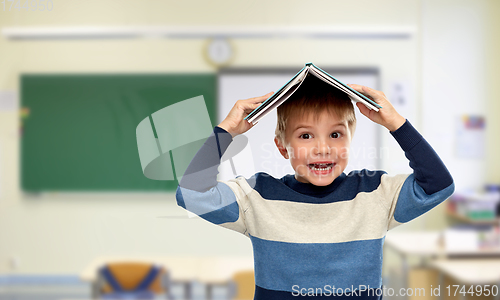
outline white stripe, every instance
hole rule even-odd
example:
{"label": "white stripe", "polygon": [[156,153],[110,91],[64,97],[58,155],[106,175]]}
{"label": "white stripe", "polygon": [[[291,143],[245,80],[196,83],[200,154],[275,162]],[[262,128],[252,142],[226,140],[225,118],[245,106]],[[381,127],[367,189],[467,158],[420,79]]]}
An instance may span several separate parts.
{"label": "white stripe", "polygon": [[244,217],[248,233],[260,239],[293,243],[338,243],[359,240],[377,239],[384,237],[388,229],[388,224],[400,190],[408,174],[402,174],[391,177],[384,174],[381,179],[381,183],[377,189],[368,193],[364,192],[360,193],[352,200],[321,204],[302,203],[283,200],[266,200],[256,191],[251,188],[244,177],[240,177],[224,182],[230,186],[237,196],[240,211],[244,211]]}

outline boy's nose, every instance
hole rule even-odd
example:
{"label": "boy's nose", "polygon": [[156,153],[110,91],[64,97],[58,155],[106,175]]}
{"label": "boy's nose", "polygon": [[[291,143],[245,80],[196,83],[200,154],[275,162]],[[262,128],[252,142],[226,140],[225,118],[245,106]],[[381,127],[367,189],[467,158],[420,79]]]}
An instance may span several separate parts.
{"label": "boy's nose", "polygon": [[319,154],[330,154],[331,150],[331,146],[325,141],[319,141],[317,145],[316,146],[316,152]]}

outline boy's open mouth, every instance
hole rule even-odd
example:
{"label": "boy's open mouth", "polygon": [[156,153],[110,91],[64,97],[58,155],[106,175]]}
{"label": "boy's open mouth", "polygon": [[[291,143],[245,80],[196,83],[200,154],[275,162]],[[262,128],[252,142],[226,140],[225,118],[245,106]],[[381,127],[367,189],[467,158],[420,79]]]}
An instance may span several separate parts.
{"label": "boy's open mouth", "polygon": [[308,164],[308,166],[311,170],[316,171],[327,171],[333,168],[334,164],[335,163],[311,163],[313,164]]}

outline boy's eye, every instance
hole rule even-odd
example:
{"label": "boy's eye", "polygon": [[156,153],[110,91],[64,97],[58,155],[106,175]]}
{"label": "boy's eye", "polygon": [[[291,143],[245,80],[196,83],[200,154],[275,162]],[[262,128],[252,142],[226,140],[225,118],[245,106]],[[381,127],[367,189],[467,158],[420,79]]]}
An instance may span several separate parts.
{"label": "boy's eye", "polygon": [[[307,133],[303,133],[305,134],[301,134],[300,137],[305,139],[309,139],[308,138],[310,135]],[[303,137],[306,136],[305,138]]]}
{"label": "boy's eye", "polygon": [[333,134],[332,132],[332,137],[335,138],[339,138],[340,137],[340,133],[336,132],[334,132]]}

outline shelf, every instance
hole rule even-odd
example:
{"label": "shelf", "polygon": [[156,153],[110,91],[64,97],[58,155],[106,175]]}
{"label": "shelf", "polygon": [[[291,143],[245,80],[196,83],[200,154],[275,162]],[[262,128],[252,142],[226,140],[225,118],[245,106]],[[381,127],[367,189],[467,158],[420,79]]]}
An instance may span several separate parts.
{"label": "shelf", "polygon": [[448,216],[458,221],[465,222],[470,224],[483,225],[491,225],[500,224],[500,218],[483,220],[479,219],[479,220],[469,218],[469,217],[447,210],[446,213]]}

